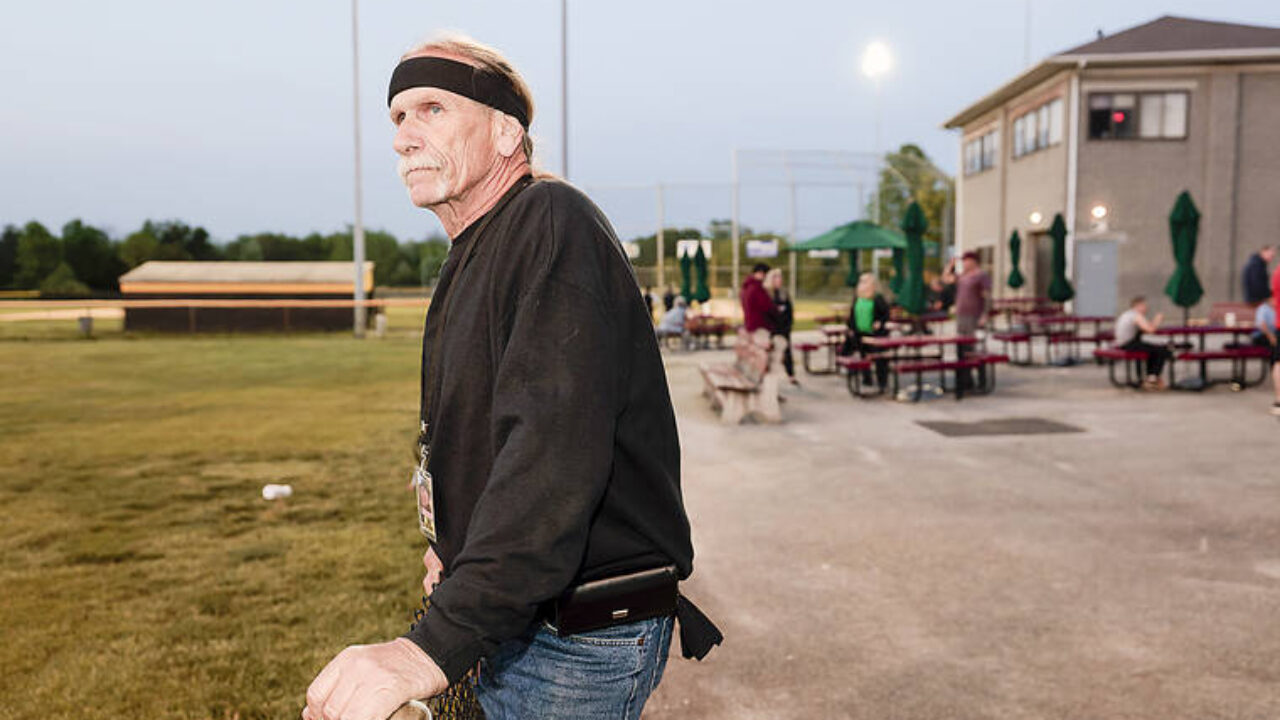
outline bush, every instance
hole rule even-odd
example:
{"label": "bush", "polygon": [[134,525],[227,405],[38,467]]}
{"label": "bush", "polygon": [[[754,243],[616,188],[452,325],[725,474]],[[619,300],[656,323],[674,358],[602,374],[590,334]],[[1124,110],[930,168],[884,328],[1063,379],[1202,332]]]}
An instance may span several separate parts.
{"label": "bush", "polygon": [[91,293],[90,288],[78,279],[73,271],[67,263],[61,262],[40,284],[39,289],[41,297],[46,298],[52,297],[71,298],[89,297]]}

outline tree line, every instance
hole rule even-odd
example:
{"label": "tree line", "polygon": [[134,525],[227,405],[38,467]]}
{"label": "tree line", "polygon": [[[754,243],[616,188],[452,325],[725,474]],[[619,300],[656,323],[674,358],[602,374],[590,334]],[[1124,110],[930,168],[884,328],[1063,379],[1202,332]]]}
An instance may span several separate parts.
{"label": "tree line", "polygon": [[[72,297],[119,294],[118,276],[150,260],[191,261],[225,260],[234,261],[352,261],[352,234],[350,230],[326,234],[314,233],[301,237],[277,233],[244,234],[225,244],[214,243],[206,229],[177,221],[146,221],[139,229],[121,238],[112,238],[106,231],[75,219],[65,224],[57,235],[35,220],[22,226],[6,225],[0,233],[0,289],[37,290],[45,297]],[[417,286],[433,284],[448,252],[448,241],[435,235],[420,241],[402,241],[386,231],[374,230],[365,232],[366,258],[375,263],[374,283],[381,286]]]}

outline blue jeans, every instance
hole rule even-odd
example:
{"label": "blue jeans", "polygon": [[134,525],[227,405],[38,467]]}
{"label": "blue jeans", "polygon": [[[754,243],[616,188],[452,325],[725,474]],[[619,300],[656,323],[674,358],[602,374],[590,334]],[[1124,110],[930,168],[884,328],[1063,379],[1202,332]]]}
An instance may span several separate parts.
{"label": "blue jeans", "polygon": [[668,655],[674,619],[666,616],[560,638],[550,625],[539,622],[523,638],[502,644],[490,659],[482,660],[476,694],[488,720],[527,720],[532,719],[637,720],[644,705],[661,678]]}

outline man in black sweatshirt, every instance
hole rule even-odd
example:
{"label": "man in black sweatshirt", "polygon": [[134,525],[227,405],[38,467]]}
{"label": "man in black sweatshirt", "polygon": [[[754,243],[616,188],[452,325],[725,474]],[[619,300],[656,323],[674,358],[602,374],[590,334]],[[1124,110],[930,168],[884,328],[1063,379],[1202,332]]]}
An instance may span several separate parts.
{"label": "man in black sweatshirt", "polygon": [[1242,284],[1243,293],[1245,302],[1255,306],[1271,297],[1269,265],[1275,254],[1275,246],[1266,246],[1250,256],[1243,271]]}
{"label": "man in black sweatshirt", "polygon": [[479,665],[476,693],[489,719],[637,717],[663,672],[678,607],[685,655],[702,657],[720,636],[675,589],[691,573],[693,552],[681,494],[678,435],[660,353],[634,273],[605,216],[580,191],[561,181],[534,178],[530,163],[532,102],[523,80],[496,51],[461,37],[430,42],[407,54],[393,75],[388,98],[402,177],[414,204],[435,211],[453,241],[425,324],[422,363],[422,460],[415,478],[423,530],[432,544],[424,559],[430,608],[408,635],[392,642],[346,649],[324,669],[309,688],[304,718],[382,718],[408,699],[432,697]]}

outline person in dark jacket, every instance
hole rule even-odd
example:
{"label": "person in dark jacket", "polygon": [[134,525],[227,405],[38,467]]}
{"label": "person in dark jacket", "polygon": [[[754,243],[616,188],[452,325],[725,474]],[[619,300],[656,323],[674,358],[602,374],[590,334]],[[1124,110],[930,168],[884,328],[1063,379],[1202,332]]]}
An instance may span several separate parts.
{"label": "person in dark jacket", "polygon": [[1275,257],[1275,246],[1266,246],[1250,256],[1244,268],[1242,288],[1245,302],[1255,306],[1271,297],[1269,265]]}
{"label": "person in dark jacket", "polygon": [[759,330],[765,330],[772,336],[778,327],[778,313],[771,296],[764,286],[763,280],[771,268],[767,264],[759,263],[754,266],[751,274],[744,281],[739,295],[744,317],[744,328],[749,333],[754,333]]}
{"label": "person in dark jacket", "polygon": [[775,267],[766,274],[764,285],[771,295],[777,314],[777,324],[772,336],[780,338],[784,346],[782,354],[782,361],[784,369],[792,385],[799,385],[795,372],[794,361],[791,344],[791,334],[794,322],[794,307],[790,296],[784,285],[783,277],[781,269]]}
{"label": "person in dark jacket", "polygon": [[662,297],[664,312],[669,312],[674,308],[677,295],[671,285],[668,285]]}
{"label": "person in dark jacket", "polygon": [[[681,492],[679,437],[663,364],[634,271],[606,217],[580,190],[564,182],[534,178],[529,130],[533,104],[525,81],[497,51],[465,38],[447,38],[417,47],[395,67],[388,95],[400,173],[414,205],[434,211],[452,241],[423,332],[418,466],[413,476],[420,528],[431,544],[423,558],[429,607],[406,635],[389,642],[347,647],[319,673],[307,691],[303,720],[388,718],[402,703],[439,694],[482,663],[474,690],[488,720],[519,718],[638,718],[650,693],[661,679],[677,615],[685,656],[705,654],[720,638],[704,623],[700,639],[690,634],[700,617],[674,584],[692,572],[693,549]],[[594,581],[603,581],[608,613],[600,624],[573,626],[559,599]]]}
{"label": "person in dark jacket", "polygon": [[[887,324],[890,318],[890,305],[880,293],[876,276],[871,273],[864,273],[860,276],[847,321],[848,333],[840,354],[850,355],[856,352],[867,358],[876,356],[883,351],[864,342],[866,337],[882,337],[888,335]],[[887,360],[874,357],[874,363],[877,386],[882,394],[886,390],[889,369]],[[864,382],[870,383],[871,379],[869,371],[864,371]]]}

